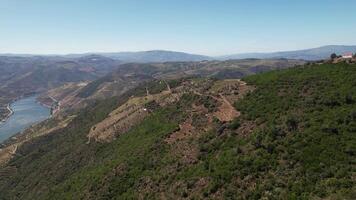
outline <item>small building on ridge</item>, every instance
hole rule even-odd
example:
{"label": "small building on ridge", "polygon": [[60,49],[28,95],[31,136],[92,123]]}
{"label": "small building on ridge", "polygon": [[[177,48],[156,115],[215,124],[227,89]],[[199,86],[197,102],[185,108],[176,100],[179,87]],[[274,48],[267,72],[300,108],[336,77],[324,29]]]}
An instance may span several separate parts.
{"label": "small building on ridge", "polygon": [[353,55],[352,53],[344,53],[342,56],[342,58],[346,59],[350,59],[354,56]]}

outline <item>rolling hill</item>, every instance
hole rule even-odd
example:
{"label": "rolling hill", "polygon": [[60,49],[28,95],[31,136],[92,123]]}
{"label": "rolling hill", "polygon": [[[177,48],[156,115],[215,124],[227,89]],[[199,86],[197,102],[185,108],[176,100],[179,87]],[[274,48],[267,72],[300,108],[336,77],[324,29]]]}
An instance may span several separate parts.
{"label": "rolling hill", "polygon": [[[179,199],[354,199],[355,194],[356,104],[355,82],[356,64],[334,64],[308,65],[287,69],[282,69],[245,77],[241,80],[237,79],[219,79],[207,77],[189,77],[166,80],[158,79],[147,82],[125,92],[121,95],[94,102],[85,108],[66,116],[49,120],[28,131],[29,136],[35,133],[41,135],[20,145],[11,159],[0,167],[0,192],[3,199]],[[7,151],[13,151],[9,145]]]}
{"label": "rolling hill", "polygon": [[206,77],[218,79],[235,78],[240,78],[245,76],[275,69],[282,69],[306,63],[298,60],[276,59],[263,60],[255,59],[246,59],[244,60],[214,61],[190,62],[175,62],[153,63],[128,63],[120,65],[118,68],[107,75],[85,84],[67,84],[62,87],[55,88],[42,94],[41,97],[46,103],[51,102],[46,100],[50,96],[61,101],[62,110],[77,108],[82,108],[90,102],[115,96],[119,96],[139,85],[145,83],[155,80],[172,80],[187,77]]}

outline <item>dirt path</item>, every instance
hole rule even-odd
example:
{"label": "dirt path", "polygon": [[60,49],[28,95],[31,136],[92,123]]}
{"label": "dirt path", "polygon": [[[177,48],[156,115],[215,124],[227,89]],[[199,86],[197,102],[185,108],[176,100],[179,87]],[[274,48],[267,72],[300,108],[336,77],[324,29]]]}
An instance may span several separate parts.
{"label": "dirt path", "polygon": [[[214,114],[219,120],[224,122],[231,121],[236,117],[237,117],[240,115],[240,111],[239,113],[226,98],[225,96],[220,93],[218,97],[211,95],[205,95],[208,96],[219,102],[221,102],[221,106],[218,107],[218,112],[217,110]],[[194,93],[200,96],[205,96],[199,92],[195,91],[193,91]]]}
{"label": "dirt path", "polygon": [[217,110],[214,114],[220,121],[225,122],[231,121],[235,118],[239,116],[240,116],[240,112],[237,111],[226,98],[224,95],[220,94],[218,95],[221,97],[217,99],[222,103],[221,106],[218,107],[218,112]]}
{"label": "dirt path", "polygon": [[172,93],[171,88],[167,81],[165,80],[163,80],[167,87],[167,90],[171,93]]}
{"label": "dirt path", "polygon": [[224,102],[228,105],[230,106],[228,107],[234,108],[231,104],[226,98],[223,94],[220,93],[219,95]]}

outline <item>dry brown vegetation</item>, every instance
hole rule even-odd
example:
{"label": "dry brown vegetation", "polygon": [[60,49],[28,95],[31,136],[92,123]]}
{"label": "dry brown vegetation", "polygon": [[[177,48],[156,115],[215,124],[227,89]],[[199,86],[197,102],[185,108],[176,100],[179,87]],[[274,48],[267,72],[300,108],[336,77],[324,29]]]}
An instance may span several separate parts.
{"label": "dry brown vegetation", "polygon": [[88,135],[88,144],[92,140],[99,142],[109,142],[119,135],[128,131],[130,128],[139,123],[151,112],[150,108],[146,107],[146,105],[152,102],[155,102],[159,105],[164,105],[168,103],[173,103],[178,99],[181,94],[177,93],[173,94],[170,89],[165,90],[157,94],[149,94],[145,96],[137,97],[131,97],[127,102],[120,106],[109,114],[107,118],[92,127]]}
{"label": "dry brown vegetation", "polygon": [[[148,90],[145,96],[136,97],[132,97],[126,102],[110,113],[106,119],[95,125],[91,129],[88,135],[88,144],[93,140],[99,142],[109,142],[111,141],[121,134],[127,132],[132,127],[140,123],[150,113],[150,109],[145,106],[153,101],[160,106],[165,106],[177,102],[183,94],[192,93],[209,98],[211,98],[216,101],[217,108],[214,112],[210,111],[202,105],[191,105],[192,107],[191,113],[199,114],[201,118],[206,118],[206,122],[211,122],[214,117],[215,117],[222,122],[229,122],[239,116],[239,112],[233,107],[232,102],[240,98],[248,92],[252,91],[253,87],[247,85],[239,79],[230,79],[232,80],[214,81],[201,82],[198,80],[188,80],[183,82],[178,86],[172,89],[167,83],[167,89],[157,94],[150,94]],[[174,133],[166,140],[168,143],[172,143],[180,139],[187,137],[200,128],[192,126],[192,115],[184,123],[179,125],[180,127],[178,131]],[[205,124],[203,127],[205,130],[209,128],[209,124]]]}

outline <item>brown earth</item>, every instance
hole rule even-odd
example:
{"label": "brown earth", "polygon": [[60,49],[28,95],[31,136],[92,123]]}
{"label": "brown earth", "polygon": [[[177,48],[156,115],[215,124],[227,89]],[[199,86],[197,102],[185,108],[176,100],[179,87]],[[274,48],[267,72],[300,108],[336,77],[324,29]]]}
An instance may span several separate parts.
{"label": "brown earth", "polygon": [[98,142],[109,142],[113,140],[121,134],[126,132],[136,125],[140,123],[144,118],[150,114],[150,110],[144,106],[147,104],[154,101],[161,106],[173,103],[180,99],[180,97],[183,93],[172,92],[169,86],[168,89],[157,94],[150,94],[147,91],[147,96],[138,97],[134,97],[130,98],[127,102],[120,106],[109,114],[107,118],[92,127],[88,135],[88,142],[89,144],[92,140]]}
{"label": "brown earth", "polygon": [[226,97],[221,94],[219,94],[220,98],[216,98],[221,102],[221,106],[218,107],[218,111],[214,113],[214,116],[218,118],[221,122],[227,122],[231,121],[235,118],[240,116],[240,112],[236,111],[236,110],[226,98]]}
{"label": "brown earth", "polygon": [[[200,96],[207,96],[211,97],[218,102],[218,107],[216,112],[209,113],[207,108],[202,105],[197,106],[193,102],[189,118],[179,125],[179,129],[168,136],[165,141],[170,147],[172,155],[185,164],[192,164],[198,161],[199,151],[198,146],[193,141],[205,132],[213,128],[211,125],[214,117],[218,118],[222,123],[230,122],[235,118],[240,116],[240,112],[237,111],[227,97],[231,99],[238,99],[243,97],[244,95],[253,90],[253,87],[249,86],[245,83],[239,80],[228,80],[224,81],[217,81],[209,90],[205,92],[193,90],[193,93]],[[200,128],[192,125],[192,119],[194,114],[199,116],[199,118],[206,118],[207,124],[203,124]],[[244,134],[248,134],[252,131],[254,123],[247,122],[243,124],[238,131]]]}
{"label": "brown earth", "polygon": [[250,135],[256,126],[255,122],[249,121],[245,121],[245,122],[241,124],[241,126],[237,129],[237,133],[238,133],[244,136]]}
{"label": "brown earth", "polygon": [[87,82],[82,82],[80,83],[68,83],[60,87],[55,88],[50,90],[43,94],[38,98],[40,102],[49,106],[52,106],[55,101],[59,102],[60,104],[61,109],[68,110],[66,109],[73,108],[80,108],[86,106],[83,104],[82,106],[82,99],[78,97],[77,96],[80,90],[88,84]]}

